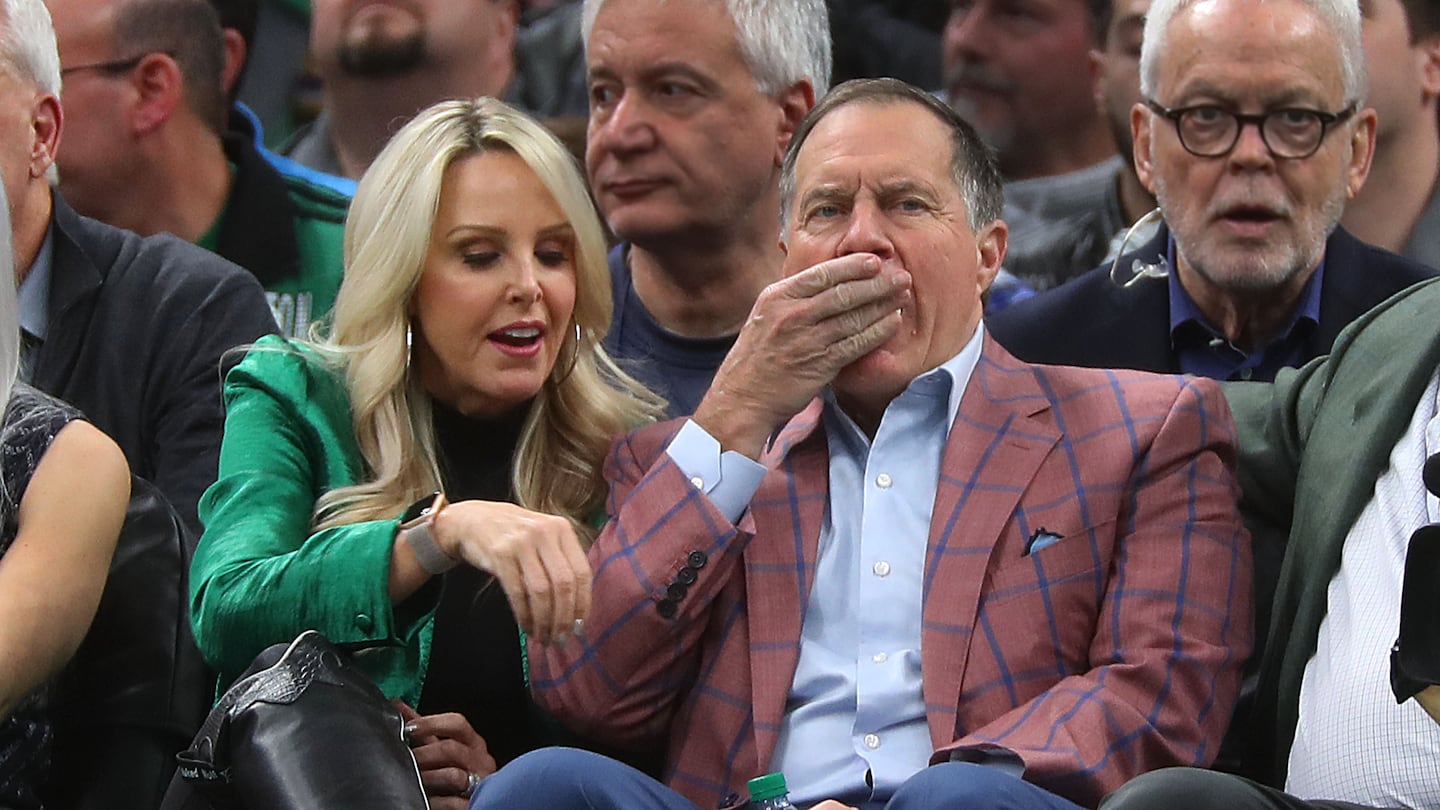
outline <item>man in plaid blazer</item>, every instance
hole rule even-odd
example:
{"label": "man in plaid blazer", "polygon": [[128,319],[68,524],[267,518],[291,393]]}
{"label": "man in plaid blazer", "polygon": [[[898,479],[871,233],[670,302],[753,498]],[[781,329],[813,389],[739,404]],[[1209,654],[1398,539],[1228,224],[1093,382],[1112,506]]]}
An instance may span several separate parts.
{"label": "man in plaid blazer", "polygon": [[620,746],[666,745],[665,786],[596,755],[562,749],[531,753],[488,778],[470,807],[714,808],[737,804],[750,777],[783,770],[797,804],[819,808],[1086,807],[1137,773],[1172,763],[1208,764],[1228,723],[1251,634],[1248,541],[1236,509],[1232,420],[1213,382],[1144,374],[1025,365],[982,334],[979,300],[1003,258],[1005,235],[994,163],[967,124],[929,96],[894,80],[860,80],[833,90],[798,130],[784,164],[787,277],[766,290],[693,419],[639,430],[617,443],[608,464],[611,521],[590,550],[594,598],[581,635],[549,645],[530,644],[532,686],[541,705],[583,734]]}

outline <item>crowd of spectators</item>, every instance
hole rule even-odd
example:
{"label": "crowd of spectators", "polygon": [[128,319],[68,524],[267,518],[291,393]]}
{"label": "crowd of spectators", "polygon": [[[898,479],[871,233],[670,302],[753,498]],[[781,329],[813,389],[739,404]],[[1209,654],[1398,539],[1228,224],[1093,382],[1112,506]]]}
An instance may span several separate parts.
{"label": "crowd of spectators", "polygon": [[[210,808],[175,761],[214,701],[265,651],[315,629],[344,650],[402,714],[420,800],[435,808],[742,808],[751,778],[783,772],[794,804],[811,810],[1440,808],[1440,651],[1401,630],[1440,622],[1440,602],[1402,623],[1400,605],[1437,599],[1414,589],[1440,507],[1440,3],[1407,0],[0,0],[0,270],[0,462],[0,809]],[[369,739],[353,738],[324,753],[363,766]]]}

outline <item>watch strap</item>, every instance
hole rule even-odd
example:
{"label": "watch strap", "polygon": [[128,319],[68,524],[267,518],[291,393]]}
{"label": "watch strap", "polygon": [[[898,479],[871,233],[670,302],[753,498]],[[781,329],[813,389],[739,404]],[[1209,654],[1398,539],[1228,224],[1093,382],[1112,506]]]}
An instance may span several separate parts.
{"label": "watch strap", "polygon": [[444,552],[431,534],[431,521],[426,521],[402,530],[401,535],[410,546],[418,563],[428,573],[435,575],[442,574],[456,567],[460,561],[451,557]]}

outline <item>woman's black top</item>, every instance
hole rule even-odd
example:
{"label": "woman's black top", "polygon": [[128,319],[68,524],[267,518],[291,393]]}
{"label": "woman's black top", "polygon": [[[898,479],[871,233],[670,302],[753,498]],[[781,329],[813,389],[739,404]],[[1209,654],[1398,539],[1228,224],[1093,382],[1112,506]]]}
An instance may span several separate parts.
{"label": "woman's black top", "polygon": [[[524,675],[519,629],[503,590],[491,575],[468,565],[460,565],[443,575],[428,664],[419,710],[424,715],[459,711],[485,740],[491,754],[499,766],[549,741],[538,709],[532,705]],[[514,501],[510,480],[516,446],[529,407],[526,403],[500,419],[469,418],[438,402],[434,404],[434,421],[443,483],[449,503],[467,500]]]}

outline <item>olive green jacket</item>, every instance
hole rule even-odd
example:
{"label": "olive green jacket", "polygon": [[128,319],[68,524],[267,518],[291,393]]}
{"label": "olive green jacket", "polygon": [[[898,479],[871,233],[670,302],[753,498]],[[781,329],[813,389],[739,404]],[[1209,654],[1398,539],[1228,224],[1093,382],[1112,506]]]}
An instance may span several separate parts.
{"label": "olive green jacket", "polygon": [[1371,497],[1393,449],[1411,421],[1419,398],[1440,365],[1440,279],[1417,284],[1376,307],[1342,332],[1328,358],[1320,358],[1298,370],[1283,370],[1273,385],[1232,383],[1224,387],[1239,428],[1239,467],[1246,517],[1259,555],[1264,547],[1284,547],[1260,671],[1254,751],[1247,761],[1252,775],[1275,786],[1282,786],[1297,720],[1300,688],[1305,666],[1316,650],[1319,627],[1326,613],[1328,585],[1338,570],[1346,536]]}

